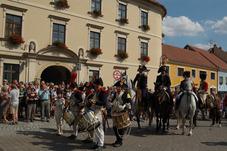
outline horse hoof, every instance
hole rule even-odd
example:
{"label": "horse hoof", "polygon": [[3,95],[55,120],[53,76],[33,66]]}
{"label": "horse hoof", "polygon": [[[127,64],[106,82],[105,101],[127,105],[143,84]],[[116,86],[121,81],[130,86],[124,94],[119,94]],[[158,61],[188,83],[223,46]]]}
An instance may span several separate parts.
{"label": "horse hoof", "polygon": [[189,133],[188,136],[192,136],[192,133]]}
{"label": "horse hoof", "polygon": [[186,134],[184,133],[186,132],[182,132],[182,135]]}
{"label": "horse hoof", "polygon": [[177,125],[176,130],[179,130],[179,127]]}

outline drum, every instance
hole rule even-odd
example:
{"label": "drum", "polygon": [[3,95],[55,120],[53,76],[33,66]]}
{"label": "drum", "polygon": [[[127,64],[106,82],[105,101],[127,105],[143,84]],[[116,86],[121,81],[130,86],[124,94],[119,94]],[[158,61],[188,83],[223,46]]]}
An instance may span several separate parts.
{"label": "drum", "polygon": [[124,112],[120,113],[116,115],[112,115],[113,124],[119,129],[122,129],[127,127],[130,126],[131,123],[130,120],[128,112]]}
{"label": "drum", "polygon": [[73,125],[75,118],[73,114],[70,110],[66,110],[63,115],[64,120],[71,126],[72,125]]}
{"label": "drum", "polygon": [[80,120],[79,121],[79,131],[91,131],[95,129],[100,126],[101,123],[100,122],[96,116],[95,115],[93,111],[86,111],[82,116]]}

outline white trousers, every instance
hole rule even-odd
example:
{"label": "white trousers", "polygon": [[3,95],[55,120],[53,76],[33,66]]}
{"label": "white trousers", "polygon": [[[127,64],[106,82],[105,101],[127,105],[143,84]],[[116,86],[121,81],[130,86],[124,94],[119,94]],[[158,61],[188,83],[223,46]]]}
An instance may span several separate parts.
{"label": "white trousers", "polygon": [[62,111],[60,111],[56,110],[55,113],[55,117],[57,129],[58,134],[63,134],[63,115]]}
{"label": "white trousers", "polygon": [[103,123],[102,125],[103,121],[102,123],[103,119],[102,120],[103,116],[102,118],[102,113],[100,110],[96,115],[96,116],[100,122],[100,126],[94,130],[94,134],[93,141],[95,143],[99,146],[104,146],[104,136]]}

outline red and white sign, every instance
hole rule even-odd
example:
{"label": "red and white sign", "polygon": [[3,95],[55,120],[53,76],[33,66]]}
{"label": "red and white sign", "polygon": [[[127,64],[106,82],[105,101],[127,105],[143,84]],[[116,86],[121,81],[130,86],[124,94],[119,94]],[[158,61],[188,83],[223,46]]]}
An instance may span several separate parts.
{"label": "red and white sign", "polygon": [[113,77],[115,80],[119,80],[121,77],[121,72],[119,70],[115,70],[113,73]]}

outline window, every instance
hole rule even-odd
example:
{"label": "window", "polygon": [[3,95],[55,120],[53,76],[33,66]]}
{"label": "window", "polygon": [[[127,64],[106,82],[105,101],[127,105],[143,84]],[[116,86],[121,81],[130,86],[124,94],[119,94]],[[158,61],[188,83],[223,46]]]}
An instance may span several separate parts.
{"label": "window", "polygon": [[54,23],[53,26],[53,30],[52,41],[53,43],[57,41],[60,42],[65,43],[65,25]]}
{"label": "window", "polygon": [[148,25],[148,12],[142,11],[141,12],[141,25]]}
{"label": "window", "polygon": [[196,77],[196,72],[193,68],[192,71],[192,77],[196,78],[194,77]]}
{"label": "window", "polygon": [[146,56],[148,56],[148,43],[146,42],[141,42],[141,57]]}
{"label": "window", "polygon": [[215,80],[215,73],[211,72],[211,80]]}
{"label": "window", "polygon": [[177,76],[178,75],[179,76],[183,76],[184,68],[178,68]]}
{"label": "window", "polygon": [[223,84],[223,80],[224,80],[222,76],[220,76],[219,79],[219,84],[222,85]]}
{"label": "window", "polygon": [[125,52],[126,52],[126,38],[118,37],[118,53]]}
{"label": "window", "polygon": [[127,17],[127,5],[120,3],[119,4],[119,8],[118,15],[119,19],[126,19]]}
{"label": "window", "polygon": [[22,16],[18,16],[9,14],[6,14],[6,18],[5,31],[5,37],[8,37],[12,35],[13,34],[20,35],[21,37],[22,29]]}
{"label": "window", "polygon": [[91,11],[97,11],[101,12],[101,0],[92,0],[91,3]]}
{"label": "window", "polygon": [[4,63],[4,67],[3,76],[4,79],[8,80],[9,84],[10,83],[14,80],[20,81],[19,80],[19,65],[17,64],[8,64]]}
{"label": "window", "polygon": [[89,70],[89,81],[93,81],[95,79],[99,78],[99,70]]}
{"label": "window", "polygon": [[91,31],[90,34],[90,46],[91,50],[93,48],[100,48],[100,33]]}
{"label": "window", "polygon": [[202,75],[206,75],[207,74],[206,71],[200,71],[200,78],[201,76]]}

